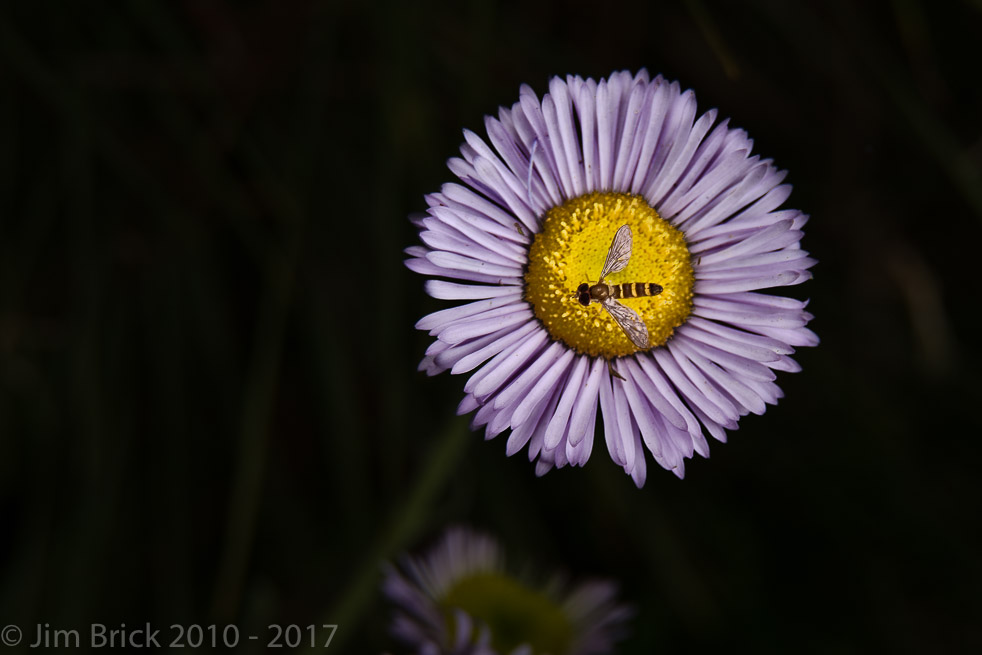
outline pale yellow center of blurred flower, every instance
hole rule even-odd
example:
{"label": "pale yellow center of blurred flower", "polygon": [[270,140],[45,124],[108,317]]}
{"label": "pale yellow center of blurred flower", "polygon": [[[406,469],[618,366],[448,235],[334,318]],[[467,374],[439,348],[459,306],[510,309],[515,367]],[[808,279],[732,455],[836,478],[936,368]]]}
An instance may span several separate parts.
{"label": "pale yellow center of blurred flower", "polygon": [[524,644],[533,655],[559,655],[570,652],[577,630],[588,629],[594,626],[572,625],[563,606],[543,590],[535,589],[507,575],[495,572],[477,572],[458,579],[440,600],[453,642],[458,640],[455,610],[464,610],[476,623],[489,629],[491,645],[496,653],[511,653]]}
{"label": "pale yellow center of blurred flower", "polygon": [[653,296],[617,300],[637,312],[647,327],[652,348],[663,345],[691,313],[694,279],[689,253],[683,234],[658,215],[642,196],[610,192],[596,192],[573,198],[545,213],[542,229],[532,243],[525,280],[525,297],[552,338],[562,341],[578,352],[606,358],[614,358],[636,353],[638,349],[603,307],[594,301],[586,307],[578,302],[575,292],[581,283],[596,284],[615,234],[622,225],[630,225],[633,236],[633,246],[629,263],[622,271],[609,275],[603,282],[613,285],[624,283],[653,283],[663,286],[663,292]]}

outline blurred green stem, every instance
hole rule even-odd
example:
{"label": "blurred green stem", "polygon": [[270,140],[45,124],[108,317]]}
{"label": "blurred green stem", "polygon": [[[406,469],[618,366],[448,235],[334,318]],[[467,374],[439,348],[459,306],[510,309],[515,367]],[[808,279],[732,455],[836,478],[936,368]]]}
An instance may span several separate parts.
{"label": "blurred green stem", "polygon": [[[426,522],[428,510],[456,467],[469,441],[465,418],[455,417],[446,424],[436,441],[433,451],[425,459],[425,465],[401,504],[392,512],[387,523],[378,535],[377,540],[337,600],[324,615],[322,623],[337,625],[337,630],[331,645],[332,649],[341,650],[347,638],[354,634],[356,621],[379,592],[380,565],[390,559],[411,542]],[[319,645],[302,651],[311,655],[324,651]]]}
{"label": "blurred green stem", "polygon": [[740,69],[732,52],[727,45],[710,12],[705,6],[701,0],[685,0],[685,5],[689,13],[697,25],[707,43],[719,62],[728,79],[736,82],[740,77]]}
{"label": "blurred green stem", "polygon": [[267,273],[259,325],[256,330],[255,345],[243,395],[238,458],[228,502],[226,536],[213,597],[212,613],[216,620],[231,621],[235,619],[242,593],[243,582],[253,541],[264,475],[264,463],[268,442],[268,432],[279,372],[279,365],[295,275],[296,257],[272,258]]}

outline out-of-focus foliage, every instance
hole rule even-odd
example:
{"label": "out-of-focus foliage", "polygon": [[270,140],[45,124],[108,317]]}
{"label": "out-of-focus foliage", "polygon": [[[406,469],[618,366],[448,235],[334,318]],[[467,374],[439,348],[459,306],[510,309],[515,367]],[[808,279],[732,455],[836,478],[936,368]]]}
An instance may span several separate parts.
{"label": "out-of-focus foliage", "polygon": [[[665,652],[739,644],[755,651],[966,651],[981,647],[979,438],[978,247],[982,233],[982,103],[978,49],[982,10],[977,2],[707,2],[500,5],[491,3],[151,2],[13,3],[0,8],[0,518],[0,623],[83,629],[91,623],[236,623],[243,634],[268,635],[267,624],[338,623],[334,652],[398,650],[385,634],[389,613],[378,592],[379,562],[430,542],[448,523],[470,522],[533,562],[619,579],[638,613],[625,653]],[[514,101],[523,82],[543,93],[552,74],[604,75],[641,66],[695,89],[702,110],[714,107],[753,136],[757,150],[790,171],[793,205],[811,214],[804,244],[820,261],[807,293],[822,345],[799,353],[804,372],[779,379],[787,397],[763,417],[748,416],[708,460],[690,462],[684,482],[653,469],[642,491],[611,464],[599,440],[588,467],[536,478],[523,458],[506,459],[502,440],[485,443],[454,415],[462,381],[449,375],[429,379],[414,370],[428,339],[413,330],[416,318],[441,306],[401,264],[401,249],[415,242],[406,214],[424,209],[423,194],[451,179],[444,160],[456,154],[463,127],[481,131],[483,115]]]}

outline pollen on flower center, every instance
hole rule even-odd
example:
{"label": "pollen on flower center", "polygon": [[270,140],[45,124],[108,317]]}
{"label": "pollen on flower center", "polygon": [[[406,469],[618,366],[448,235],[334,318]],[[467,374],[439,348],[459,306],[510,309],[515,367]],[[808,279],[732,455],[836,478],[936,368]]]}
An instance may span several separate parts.
{"label": "pollen on flower center", "polygon": [[545,213],[542,229],[531,245],[525,281],[525,297],[552,338],[562,341],[578,352],[610,359],[635,353],[638,349],[605,309],[593,301],[586,307],[577,301],[575,291],[583,283],[596,284],[615,234],[622,225],[630,225],[633,235],[633,246],[629,263],[622,271],[609,275],[603,282],[613,285],[625,283],[655,283],[664,289],[656,296],[623,299],[618,301],[637,312],[646,325],[652,347],[662,346],[691,313],[694,279],[689,252],[682,233],[658,215],[642,196],[610,192],[595,192],[573,198]]}

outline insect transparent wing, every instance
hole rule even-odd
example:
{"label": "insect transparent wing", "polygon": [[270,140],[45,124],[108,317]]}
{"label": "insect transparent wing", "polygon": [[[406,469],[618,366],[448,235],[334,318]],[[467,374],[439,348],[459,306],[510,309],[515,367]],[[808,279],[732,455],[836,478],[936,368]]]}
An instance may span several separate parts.
{"label": "insect transparent wing", "polygon": [[601,281],[609,274],[618,272],[624,269],[627,265],[630,259],[632,250],[632,233],[631,228],[627,225],[623,225],[618,230],[615,235],[607,255],[605,263],[599,279]]}
{"label": "insect transparent wing", "polygon": [[648,349],[650,345],[648,331],[646,325],[635,311],[611,298],[610,297],[601,304],[610,314],[627,335],[635,346],[641,349]]}

